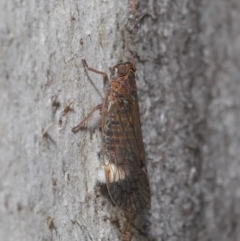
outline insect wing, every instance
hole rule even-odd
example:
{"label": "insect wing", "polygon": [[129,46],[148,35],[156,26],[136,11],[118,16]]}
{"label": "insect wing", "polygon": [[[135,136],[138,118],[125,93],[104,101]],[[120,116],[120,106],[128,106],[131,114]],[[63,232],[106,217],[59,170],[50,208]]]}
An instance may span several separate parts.
{"label": "insect wing", "polygon": [[137,213],[148,207],[150,202],[150,189],[145,164],[145,155],[142,137],[137,98],[137,91],[131,92],[131,95],[127,94],[118,94],[114,93],[110,90],[106,96],[103,104],[102,113],[102,132],[103,154],[105,166],[105,172],[108,191],[111,198],[114,203],[123,210],[129,213]]}

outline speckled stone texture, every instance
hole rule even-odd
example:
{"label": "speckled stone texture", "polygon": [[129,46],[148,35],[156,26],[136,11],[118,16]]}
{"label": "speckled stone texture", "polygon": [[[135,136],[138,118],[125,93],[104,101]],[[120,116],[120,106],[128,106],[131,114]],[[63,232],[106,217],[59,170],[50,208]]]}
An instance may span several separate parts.
{"label": "speckled stone texture", "polygon": [[[98,126],[100,116],[97,112],[88,123],[88,129],[73,135],[71,129],[97,105],[102,102],[103,91],[102,77],[90,72],[91,84],[80,60],[85,58],[89,66],[109,73],[108,68],[120,61],[132,60],[136,65],[142,128],[148,163],[148,170],[152,195],[151,210],[144,212],[135,219],[131,231],[132,241],[236,241],[240,240],[240,95],[240,2],[235,0],[201,1],[194,0],[116,1],[105,0],[99,1],[41,1],[33,0],[25,1],[1,0],[0,5],[0,175],[0,241],[63,240],[118,241],[125,222],[122,213],[113,206],[104,186],[96,184],[96,176],[101,168],[101,137]],[[74,100],[69,111],[64,113],[65,107]]]}

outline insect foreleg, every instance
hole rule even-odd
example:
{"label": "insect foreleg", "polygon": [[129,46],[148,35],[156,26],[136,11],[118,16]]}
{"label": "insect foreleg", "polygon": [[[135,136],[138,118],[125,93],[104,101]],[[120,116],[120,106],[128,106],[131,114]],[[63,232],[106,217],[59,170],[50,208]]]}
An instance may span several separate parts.
{"label": "insect foreleg", "polygon": [[103,76],[104,86],[108,81],[109,83],[109,80],[107,74],[105,73],[90,67],[88,67],[87,62],[83,59],[82,58],[82,62],[85,68],[87,68],[87,70],[101,75]]}
{"label": "insect foreleg", "polygon": [[102,104],[100,104],[98,105],[92,109],[92,110],[80,123],[76,126],[72,128],[72,132],[76,133],[77,132],[82,128],[80,127],[83,127],[86,122],[91,117],[95,111],[100,110],[101,110],[102,106]]}

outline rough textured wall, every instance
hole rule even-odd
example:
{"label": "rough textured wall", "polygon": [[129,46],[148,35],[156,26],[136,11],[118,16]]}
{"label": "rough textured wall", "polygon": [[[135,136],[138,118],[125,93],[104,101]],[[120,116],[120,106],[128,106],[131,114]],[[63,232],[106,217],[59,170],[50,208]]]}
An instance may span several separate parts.
{"label": "rough textured wall", "polygon": [[202,158],[202,123],[205,117],[205,105],[204,98],[206,86],[204,76],[205,66],[202,60],[202,46],[199,40],[200,29],[199,24],[199,6],[192,1],[146,1],[145,5],[141,3],[139,17],[137,39],[137,50],[138,64],[141,94],[141,105],[143,125],[143,130],[149,162],[149,168],[152,192],[152,208],[149,220],[151,224],[148,232],[149,237],[154,240],[169,240],[173,241],[188,240],[197,240],[199,216],[201,209],[201,190],[200,186]]}
{"label": "rough textured wall", "polygon": [[[100,166],[100,137],[97,125],[99,116],[97,112],[88,124],[89,130],[73,135],[71,130],[93,107],[101,102],[101,97],[90,83],[82,66],[81,59],[85,58],[90,66],[104,71],[120,60],[132,60],[136,61],[142,126],[148,161],[148,168],[152,194],[152,207],[136,219],[132,228],[133,240],[166,240],[171,241],[214,240],[239,240],[239,213],[239,147],[240,132],[238,127],[240,122],[239,45],[240,33],[239,2],[226,0],[212,1],[183,0],[175,1],[166,0],[146,1],[60,1],[0,1],[0,110],[0,240],[119,240],[122,216],[111,203],[105,188],[95,184],[95,177]],[[91,78],[99,92],[103,95],[101,77],[90,73]],[[76,100],[70,105],[73,109],[65,114],[64,110],[70,100]]]}
{"label": "rough textured wall", "polygon": [[139,3],[139,18],[137,34],[137,51],[139,75],[140,82],[143,129],[149,160],[149,168],[152,191],[152,207],[149,222],[148,236],[153,240],[239,240],[240,236],[239,217],[239,183],[240,171],[239,167],[240,155],[239,147],[240,143],[240,92],[239,57],[240,36],[239,1],[146,1]]}
{"label": "rough textured wall", "polygon": [[[118,31],[119,22],[124,25],[127,21],[128,1],[122,1],[73,1],[32,1],[1,1],[0,6],[1,77],[0,82],[0,107],[1,111],[0,128],[0,227],[0,240],[116,240],[120,234],[118,228],[110,222],[116,217],[111,215],[111,209],[115,210],[107,195],[103,197],[95,184],[95,177],[101,162],[98,155],[100,148],[99,130],[88,132],[80,132],[74,135],[71,130],[93,107],[101,102],[101,98],[96,92],[86,76],[81,60],[84,57],[92,67],[106,70],[122,57],[123,36]],[[102,78],[93,74],[94,83],[102,93]],[[71,106],[74,110],[64,115],[64,109],[70,100],[76,100]],[[96,119],[88,124],[95,127],[100,114],[95,114]],[[49,227],[48,223],[54,216],[54,227]],[[43,131],[50,125],[43,138]]]}
{"label": "rough textured wall", "polygon": [[203,31],[201,36],[201,40],[204,45],[204,61],[208,67],[205,74],[206,78],[206,85],[209,91],[206,121],[207,125],[205,136],[205,142],[202,177],[203,184],[204,204],[202,209],[203,221],[205,231],[204,235],[200,236],[200,240],[240,240],[240,137],[240,62],[239,58],[240,54],[240,17],[239,13],[240,9],[240,1],[225,1],[221,0],[210,3],[204,0],[202,11],[201,24]]}

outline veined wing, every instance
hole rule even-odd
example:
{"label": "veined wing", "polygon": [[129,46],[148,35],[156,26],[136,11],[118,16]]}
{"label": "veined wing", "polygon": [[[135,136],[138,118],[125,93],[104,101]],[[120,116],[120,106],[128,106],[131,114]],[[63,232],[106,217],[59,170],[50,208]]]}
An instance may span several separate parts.
{"label": "veined wing", "polygon": [[150,189],[145,164],[145,155],[142,137],[137,98],[123,95],[115,95],[110,102],[107,95],[103,104],[102,119],[102,131],[103,155],[105,166],[105,172],[108,191],[111,198],[114,203],[123,210],[129,213],[137,213],[146,208],[149,207],[150,199]]}

